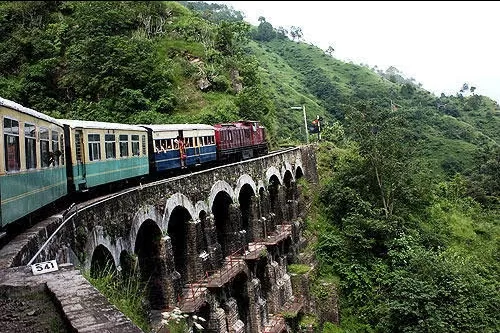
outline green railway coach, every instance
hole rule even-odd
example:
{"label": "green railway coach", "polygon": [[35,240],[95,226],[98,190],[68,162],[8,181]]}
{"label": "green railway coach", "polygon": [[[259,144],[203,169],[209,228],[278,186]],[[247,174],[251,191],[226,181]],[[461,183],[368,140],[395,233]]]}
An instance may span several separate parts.
{"label": "green railway coach", "polygon": [[68,181],[71,191],[85,191],[90,188],[148,174],[149,170],[147,135],[147,130],[139,126],[123,124],[91,121],[71,120],[62,119],[65,129],[65,134],[68,139],[66,150],[71,156],[68,160]]}
{"label": "green railway coach", "polygon": [[63,124],[53,118],[41,113],[0,97],[0,115],[2,119],[2,134],[0,138],[0,180],[1,216],[0,225],[2,229],[9,224],[26,216],[67,194],[67,183],[64,150],[64,135]]}

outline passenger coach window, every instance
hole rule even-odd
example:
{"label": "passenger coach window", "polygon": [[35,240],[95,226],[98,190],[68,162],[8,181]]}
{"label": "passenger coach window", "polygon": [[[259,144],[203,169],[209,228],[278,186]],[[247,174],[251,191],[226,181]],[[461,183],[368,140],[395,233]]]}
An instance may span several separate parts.
{"label": "passenger coach window", "polygon": [[120,144],[120,157],[127,157],[129,156],[128,145],[128,135],[121,135],[119,136]]}
{"label": "passenger coach window", "polygon": [[[59,135],[57,131],[52,130],[52,144],[53,160],[54,166],[60,165],[59,164],[59,158],[60,154],[59,147]],[[48,163],[52,162],[52,160]]]}
{"label": "passenger coach window", "polygon": [[50,141],[48,128],[40,127],[39,131],[40,141],[40,151],[41,163],[41,167],[48,167],[49,165],[49,141]]}
{"label": "passenger coach window", "polygon": [[139,146],[139,135],[133,135],[131,136],[132,146],[132,155],[134,156],[138,156],[140,155]]}
{"label": "passenger coach window", "polygon": [[98,134],[90,134],[88,135],[89,149],[89,160],[91,161],[95,160],[99,160],[101,159],[100,152],[100,135]]}
{"label": "passenger coach window", "polygon": [[25,123],[24,129],[25,143],[26,169],[34,169],[37,167],[36,154],[36,130],[35,125]]}
{"label": "passenger coach window", "polygon": [[5,146],[4,150],[5,156],[5,165],[6,171],[15,171],[20,170],[20,158],[19,135],[19,125],[18,121],[8,118],[4,118],[4,136]]}
{"label": "passenger coach window", "polygon": [[115,135],[113,134],[105,134],[105,149],[106,159],[116,158],[116,146]]}

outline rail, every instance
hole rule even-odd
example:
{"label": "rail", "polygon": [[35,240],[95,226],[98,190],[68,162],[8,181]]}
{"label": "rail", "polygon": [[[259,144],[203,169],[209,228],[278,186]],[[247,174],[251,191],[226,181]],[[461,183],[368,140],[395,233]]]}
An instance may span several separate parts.
{"label": "rail", "polygon": [[240,248],[225,258],[224,262],[222,267],[216,270],[212,270],[206,271],[207,280],[207,284],[211,286],[221,286],[228,282],[237,271],[242,267],[242,260],[238,254],[245,247]]}
{"label": "rail", "polygon": [[[50,242],[60,229],[65,225],[67,221],[71,220],[74,216],[78,214],[78,207],[74,204],[76,203],[72,203],[68,209],[62,214],[63,220],[63,221],[58,227],[49,237],[40,248],[37,252],[30,260],[27,264],[27,266],[30,266],[43,250]],[[64,219],[64,216],[74,207],[76,207],[76,211],[70,216],[69,217]]]}
{"label": "rail", "polygon": [[205,302],[206,298],[206,285],[205,278],[195,283],[190,283],[184,286],[182,293],[182,296],[178,296],[178,307],[184,312],[194,312]]}
{"label": "rail", "polygon": [[255,244],[262,245],[273,245],[285,239],[290,235],[292,234],[292,226],[293,225],[284,223],[280,225],[276,225],[276,229],[270,232],[267,236],[267,238],[256,240]]}

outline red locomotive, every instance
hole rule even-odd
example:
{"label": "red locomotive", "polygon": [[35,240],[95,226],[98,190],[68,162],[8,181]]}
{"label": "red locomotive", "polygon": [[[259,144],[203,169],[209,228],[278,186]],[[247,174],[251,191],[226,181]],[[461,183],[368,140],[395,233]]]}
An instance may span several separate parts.
{"label": "red locomotive", "polygon": [[268,145],[265,134],[265,127],[261,126],[258,121],[237,121],[237,122],[218,124],[214,125],[215,131],[215,138],[217,147],[218,161],[223,162],[232,162],[244,160],[268,154]]}

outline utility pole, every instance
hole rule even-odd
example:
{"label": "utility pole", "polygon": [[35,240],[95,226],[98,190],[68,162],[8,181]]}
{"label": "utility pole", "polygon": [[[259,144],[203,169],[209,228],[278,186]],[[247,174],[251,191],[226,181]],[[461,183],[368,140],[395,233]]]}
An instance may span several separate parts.
{"label": "utility pole", "polygon": [[317,115],[318,132],[318,141],[321,141],[321,132],[320,117],[321,116]]}

